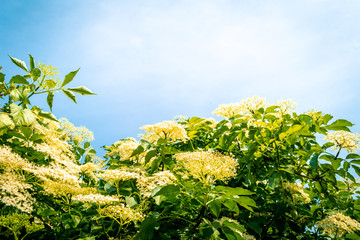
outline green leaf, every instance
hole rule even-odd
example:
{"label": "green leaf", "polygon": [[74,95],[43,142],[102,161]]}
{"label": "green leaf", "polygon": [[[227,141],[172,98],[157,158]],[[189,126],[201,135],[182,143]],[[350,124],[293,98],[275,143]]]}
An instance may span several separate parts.
{"label": "green leaf", "polygon": [[32,71],[35,67],[35,62],[33,57],[29,54],[30,62],[30,70]]}
{"label": "green leaf", "polygon": [[215,200],[211,201],[208,205],[209,209],[210,209],[211,213],[217,217],[219,217],[221,210],[221,201],[217,200]]}
{"label": "green leaf", "polygon": [[352,166],[357,174],[359,177],[360,175],[360,167],[353,165]]}
{"label": "green leaf", "polygon": [[360,158],[360,155],[358,154],[351,153],[347,155],[346,158],[347,159],[356,159]]}
{"label": "green leaf", "polygon": [[4,74],[0,72],[0,82],[4,82],[5,78],[5,74]]}
{"label": "green leaf", "polygon": [[14,126],[14,124],[10,117],[6,114],[2,113],[1,115],[0,113],[0,128],[12,128],[10,127]]}
{"label": "green leaf", "polygon": [[15,76],[13,76],[10,81],[10,83],[19,84],[29,84],[29,83],[23,76],[17,75]]}
{"label": "green leaf", "polygon": [[46,81],[46,85],[47,85],[49,89],[50,87],[50,89],[55,87],[56,86],[56,82],[52,79],[48,79],[50,80],[44,80]]}
{"label": "green leaf", "polygon": [[31,72],[31,74],[33,77],[34,81],[35,81],[41,76],[41,72],[38,68],[34,68]]}
{"label": "green leaf", "polygon": [[54,94],[53,92],[48,92],[47,101],[47,103],[51,111],[52,111],[53,104]]}
{"label": "green leaf", "polygon": [[62,84],[62,87],[66,85],[71,82],[77,73],[80,69],[80,67],[78,70],[71,72],[66,75],[64,80]]}
{"label": "green leaf", "polygon": [[20,130],[25,138],[28,139],[30,138],[33,133],[33,130],[31,128],[23,126],[22,127],[21,125]]}
{"label": "green leaf", "polygon": [[68,90],[78,93],[82,95],[97,95],[94,93],[89,89],[84,86],[80,86],[78,87],[72,88],[68,88]]}
{"label": "green leaf", "polygon": [[217,186],[213,189],[216,191],[222,192],[229,196],[240,195],[251,195],[255,194],[255,193],[243,188],[239,187],[234,188],[225,186]]}
{"label": "green leaf", "polygon": [[354,164],[360,165],[360,160],[352,160],[351,163]]}
{"label": "green leaf", "polygon": [[144,152],[144,150],[143,146],[139,145],[133,152],[130,157],[136,156],[137,155],[143,152]]}
{"label": "green leaf", "polygon": [[28,70],[24,61],[14,58],[9,55],[9,56],[14,64],[18,66],[20,68],[26,71],[27,73],[28,71]]}
{"label": "green leaf", "polygon": [[130,207],[132,207],[138,204],[135,198],[133,197],[126,196],[125,199],[125,203]]}
{"label": "green leaf", "polygon": [[38,114],[39,116],[50,120],[57,121],[58,121],[56,117],[51,113],[50,112],[46,112],[40,111]]}
{"label": "green leaf", "polygon": [[22,110],[21,107],[14,103],[13,102],[10,106],[11,115],[13,118],[14,123],[17,125],[29,125],[33,123],[36,119],[36,116],[31,110],[27,109]]}
{"label": "green leaf", "polygon": [[76,98],[76,96],[71,92],[67,90],[63,89],[62,90],[66,96],[70,98],[70,99],[76,103],[77,103]]}
{"label": "green leaf", "polygon": [[326,125],[326,129],[331,130],[336,130],[334,131],[341,130],[350,131],[348,127],[355,125],[350,122],[346,120],[342,119],[339,119],[337,120],[331,124],[327,126]]}
{"label": "green leaf", "polygon": [[310,165],[312,169],[316,169],[318,165],[318,160],[319,154],[313,154],[315,155],[311,158],[310,163]]}
{"label": "green leaf", "polygon": [[151,150],[146,154],[145,159],[145,164],[147,164],[151,159],[152,158],[157,155],[157,151],[155,150]]}
{"label": "green leaf", "polygon": [[235,201],[241,206],[249,210],[249,211],[253,211],[254,210],[250,207],[256,207],[256,204],[254,200],[248,197],[241,197],[237,198],[233,198],[234,202]]}
{"label": "green leaf", "polygon": [[41,134],[33,134],[30,139],[32,141],[36,141],[41,139],[45,137],[47,135]]}
{"label": "green leaf", "polygon": [[154,189],[151,195],[154,197],[156,196],[165,195],[163,196],[169,195],[173,195],[179,192],[180,192],[180,187],[177,185],[167,185],[163,187],[162,187],[159,189]]}

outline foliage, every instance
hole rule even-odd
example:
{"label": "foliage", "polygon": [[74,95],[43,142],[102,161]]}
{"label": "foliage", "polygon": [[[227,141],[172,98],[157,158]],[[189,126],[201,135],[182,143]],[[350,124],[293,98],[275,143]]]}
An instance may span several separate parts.
{"label": "foliage", "polygon": [[349,128],[354,124],[342,119],[331,121],[333,116],[315,111],[299,114],[294,112],[295,104],[289,100],[283,100],[271,105],[263,98],[255,97],[243,100],[238,103],[220,105],[213,113],[224,118],[220,121],[198,117],[184,118],[144,126],[140,142],[132,138],[123,139],[105,148],[106,152],[104,159],[97,158],[95,150],[91,147],[92,133],[83,127],[75,127],[65,119],[59,120],[50,113],[31,105],[30,98],[36,94],[46,94],[48,105],[51,111],[55,93],[59,90],[76,103],[75,93],[89,95],[95,94],[85,86],[65,88],[73,79],[79,70],[71,72],[62,80],[56,77],[58,73],[54,67],[40,63],[36,67],[34,59],[30,55],[30,70],[22,60],[10,57],[14,64],[25,71],[26,75],[16,75],[6,82],[4,74],[0,72],[0,91],[1,101],[0,126],[0,224],[2,237],[9,239],[176,239],[336,239],[360,239],[360,217],[359,183],[355,176],[360,174],[359,135],[351,132]]}

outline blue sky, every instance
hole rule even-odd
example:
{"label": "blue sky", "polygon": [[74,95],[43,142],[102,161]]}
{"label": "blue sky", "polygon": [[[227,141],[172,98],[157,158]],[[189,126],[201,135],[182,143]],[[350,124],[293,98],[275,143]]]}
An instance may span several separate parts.
{"label": "blue sky", "polygon": [[[136,137],[141,126],[171,119],[177,115],[211,117],[211,113],[219,104],[235,102],[254,95],[265,97],[271,102],[291,98],[298,104],[298,111],[302,112],[313,109],[321,110],[338,118],[345,118],[356,124],[353,130],[360,133],[359,95],[360,91],[360,1],[286,1],[205,0],[193,1],[151,1],[35,0],[31,1],[21,0],[3,1],[0,10],[0,65],[8,76],[21,73],[13,65],[7,55],[28,61],[28,53],[32,54],[36,60],[58,67],[62,76],[80,67],[82,67],[71,86],[85,85],[99,95],[79,97],[77,106],[59,93],[55,96],[54,113],[57,117],[66,117],[76,125],[84,125],[95,133],[95,147],[108,145],[121,138]],[[40,103],[46,99],[36,99]]]}

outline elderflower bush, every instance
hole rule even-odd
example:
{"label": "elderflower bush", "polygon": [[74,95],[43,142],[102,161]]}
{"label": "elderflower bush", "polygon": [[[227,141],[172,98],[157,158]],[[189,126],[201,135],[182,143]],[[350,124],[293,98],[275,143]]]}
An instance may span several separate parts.
{"label": "elderflower bush", "polygon": [[0,71],[0,231],[3,239],[144,239],[237,239],[360,239],[360,218],[359,181],[355,178],[360,175],[359,134],[350,132],[351,122],[341,119],[333,121],[331,115],[314,110],[306,113],[295,113],[296,105],[292,100],[280,100],[272,104],[265,99],[257,96],[241,100],[237,103],[219,105],[212,113],[219,118],[179,117],[173,121],[166,121],[143,126],[138,140],[130,137],[105,147],[104,159],[99,158],[89,142],[93,139],[93,133],[84,127],[77,127],[64,118],[59,120],[50,113],[30,104],[31,96],[44,93],[51,111],[55,92],[62,92],[76,103],[75,93],[93,95],[85,86],[67,88],[78,71],[68,73],[62,81],[55,67],[41,63],[35,65],[34,59],[30,55],[30,70],[22,60],[10,59],[27,74],[14,76],[8,81]]}

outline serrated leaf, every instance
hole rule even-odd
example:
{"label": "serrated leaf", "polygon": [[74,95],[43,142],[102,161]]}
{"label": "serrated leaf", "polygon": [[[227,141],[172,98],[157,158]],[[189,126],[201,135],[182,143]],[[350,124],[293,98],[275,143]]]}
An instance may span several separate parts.
{"label": "serrated leaf", "polygon": [[136,156],[137,155],[143,152],[144,152],[144,150],[143,146],[139,145],[133,152],[130,157]]}
{"label": "serrated leaf", "polygon": [[78,70],[71,72],[66,75],[64,80],[62,84],[62,87],[66,85],[71,82],[77,73],[80,69],[80,67]]}
{"label": "serrated leaf", "polygon": [[6,114],[0,114],[0,129],[3,128],[11,128],[15,125],[14,124],[10,117]]}
{"label": "serrated leaf", "polygon": [[34,81],[35,81],[41,76],[41,72],[38,68],[34,68],[31,72],[31,74],[33,77]]}
{"label": "serrated leaf", "polygon": [[19,75],[17,75],[13,76],[10,80],[10,83],[19,84],[29,84],[29,83],[24,77]]}
{"label": "serrated leaf", "polygon": [[13,118],[14,123],[17,125],[29,125],[33,123],[36,119],[36,116],[31,110],[27,109],[22,110],[21,107],[14,103],[13,102],[10,106],[11,115]]}
{"label": "serrated leaf", "polygon": [[32,71],[35,67],[35,62],[33,57],[29,54],[30,62],[30,70]]}
{"label": "serrated leaf", "polygon": [[359,177],[360,175],[360,167],[353,165],[352,166],[357,174]]}
{"label": "serrated leaf", "polygon": [[38,114],[39,116],[50,120],[57,121],[58,121],[56,117],[51,113],[50,112],[46,112],[40,111]]}
{"label": "serrated leaf", "polygon": [[168,195],[172,195],[179,192],[180,191],[180,187],[177,185],[167,185],[163,187],[160,188],[162,189],[154,189],[154,190],[151,195],[154,197],[155,196],[164,195],[164,196]]}
{"label": "serrated leaf", "polygon": [[52,111],[53,101],[54,97],[54,93],[52,92],[48,92],[47,101],[47,103],[51,111]]}
{"label": "serrated leaf", "polygon": [[20,60],[16,58],[14,58],[9,55],[9,56],[14,64],[18,66],[20,68],[26,71],[27,73],[28,71],[28,70],[24,61]]}
{"label": "serrated leaf", "polygon": [[77,103],[76,98],[76,96],[71,92],[67,90],[63,89],[62,90],[66,96],[70,98],[70,99],[76,103]]}
{"label": "serrated leaf", "polygon": [[155,156],[156,156],[157,152],[156,150],[151,150],[146,154],[145,159],[145,164],[147,164],[151,159],[152,158]]}
{"label": "serrated leaf", "polygon": [[29,139],[33,133],[32,129],[28,127],[22,126],[21,125],[20,130],[26,139]]}
{"label": "serrated leaf", "polygon": [[208,204],[208,208],[210,209],[211,213],[217,217],[219,217],[221,210],[221,202],[219,200],[215,200],[213,201]]}
{"label": "serrated leaf", "polygon": [[78,87],[72,88],[68,88],[68,90],[78,93],[82,95],[97,95],[94,93],[89,89],[84,86],[80,86]]}
{"label": "serrated leaf", "polygon": [[331,130],[336,130],[334,131],[341,130],[350,131],[348,127],[355,125],[350,122],[346,120],[342,119],[339,119],[337,120],[331,124],[327,126],[326,125],[326,129]]}

